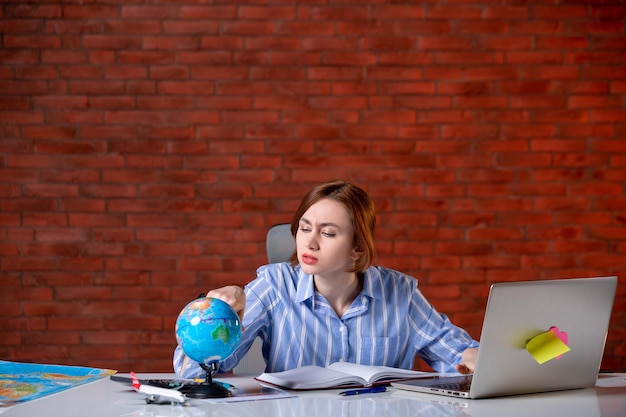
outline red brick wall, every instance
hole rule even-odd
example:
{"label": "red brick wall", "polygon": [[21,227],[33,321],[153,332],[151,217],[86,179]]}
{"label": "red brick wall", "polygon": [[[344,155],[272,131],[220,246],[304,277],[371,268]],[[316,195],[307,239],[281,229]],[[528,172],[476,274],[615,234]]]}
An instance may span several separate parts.
{"label": "red brick wall", "polygon": [[616,274],[621,278],[602,368],[626,371],[626,5],[619,1],[328,1],[152,1],[49,1],[33,3],[2,1],[0,33],[0,358],[111,367],[126,371],[170,371],[175,317],[185,303],[202,291],[229,283],[245,284],[265,260],[264,233],[270,224],[287,221],[308,186],[329,178],[343,177],[368,189],[378,206],[378,263],[414,274],[431,302],[478,338],[487,291],[491,282]]}

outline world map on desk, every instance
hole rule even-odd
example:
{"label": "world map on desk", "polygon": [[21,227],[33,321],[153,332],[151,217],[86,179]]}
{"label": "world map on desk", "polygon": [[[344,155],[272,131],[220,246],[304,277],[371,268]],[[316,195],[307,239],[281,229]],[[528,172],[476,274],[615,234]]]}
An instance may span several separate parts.
{"label": "world map on desk", "polygon": [[59,365],[25,363],[0,361],[0,405],[10,405],[35,399],[103,378],[115,374],[115,370]]}

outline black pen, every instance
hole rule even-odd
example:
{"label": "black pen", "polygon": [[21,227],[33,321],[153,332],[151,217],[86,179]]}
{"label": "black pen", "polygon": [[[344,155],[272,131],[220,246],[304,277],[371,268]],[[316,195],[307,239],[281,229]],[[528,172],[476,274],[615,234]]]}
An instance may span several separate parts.
{"label": "black pen", "polygon": [[378,385],[380,386],[375,386],[367,388],[350,390],[344,391],[338,394],[344,396],[349,396],[362,394],[375,393],[385,392],[386,391],[386,387],[382,385]]}

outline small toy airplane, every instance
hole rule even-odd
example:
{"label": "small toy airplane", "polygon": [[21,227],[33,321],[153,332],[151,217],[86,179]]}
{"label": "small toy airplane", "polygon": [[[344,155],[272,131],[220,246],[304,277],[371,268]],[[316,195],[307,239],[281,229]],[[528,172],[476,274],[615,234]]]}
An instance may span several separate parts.
{"label": "small toy airplane", "polygon": [[134,372],[131,372],[132,381],[132,385],[135,390],[145,395],[145,400],[147,404],[169,403],[176,404],[185,402],[185,396],[180,391],[143,384],[140,383]]}

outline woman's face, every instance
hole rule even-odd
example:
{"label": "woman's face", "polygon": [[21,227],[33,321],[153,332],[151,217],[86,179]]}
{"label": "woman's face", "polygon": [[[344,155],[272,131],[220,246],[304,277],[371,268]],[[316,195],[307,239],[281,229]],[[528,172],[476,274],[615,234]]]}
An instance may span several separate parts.
{"label": "woman's face", "polygon": [[331,199],[322,199],[311,206],[300,219],[296,237],[296,244],[298,260],[304,272],[308,274],[321,276],[330,275],[336,272],[344,273],[353,266],[355,261],[358,257],[353,245],[354,233],[349,213],[343,204]]}

